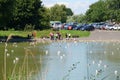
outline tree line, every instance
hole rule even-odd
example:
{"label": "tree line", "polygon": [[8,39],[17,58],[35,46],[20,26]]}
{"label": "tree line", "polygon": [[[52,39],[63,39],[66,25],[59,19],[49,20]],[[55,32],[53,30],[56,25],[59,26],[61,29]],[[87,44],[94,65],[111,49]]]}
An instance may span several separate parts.
{"label": "tree line", "polygon": [[113,21],[118,22],[120,21],[120,0],[99,0],[99,1],[91,5],[90,8],[86,13],[86,19],[91,22],[97,22],[109,20]]}
{"label": "tree line", "polygon": [[120,0],[100,0],[90,5],[88,10],[87,10],[85,14],[81,14],[68,17],[70,18],[66,20],[69,22],[70,21],[75,21],[81,23],[87,23],[96,22],[100,22],[109,21],[107,20],[112,21],[119,23],[120,21]]}
{"label": "tree line", "polygon": [[92,22],[100,22],[104,21],[109,20],[117,22],[120,22],[120,0],[100,0],[90,5],[88,10],[87,10],[85,14],[75,15],[73,13],[71,9],[66,7],[65,5],[60,5],[56,4],[52,7],[50,8],[46,8],[42,2],[42,0],[0,0],[0,30],[7,30],[11,29],[18,30],[34,30],[32,29],[41,30],[50,28],[49,26],[49,22],[52,21],[61,21],[62,23],[69,22],[77,22],[81,23]]}
{"label": "tree line", "polygon": [[56,20],[64,22],[66,22],[67,16],[69,16],[73,15],[73,13],[71,9],[66,7],[65,5],[60,5],[56,4],[56,5],[50,8],[43,7],[45,6],[43,5],[41,0],[0,0],[0,30],[7,30],[11,29],[18,30],[30,30],[32,29],[41,30],[49,28],[49,23],[52,19],[52,21]]}

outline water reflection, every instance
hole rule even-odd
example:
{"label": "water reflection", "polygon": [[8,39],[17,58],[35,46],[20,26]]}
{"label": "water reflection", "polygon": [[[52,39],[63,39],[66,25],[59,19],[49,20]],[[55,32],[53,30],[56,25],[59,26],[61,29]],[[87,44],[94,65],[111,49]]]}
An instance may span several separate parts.
{"label": "water reflection", "polygon": [[119,45],[120,43],[116,43],[113,42],[109,43],[97,43],[97,45],[93,43],[90,43],[93,45],[89,45],[88,50],[88,51],[91,50],[92,52],[92,54],[88,53],[89,58],[88,56],[89,61],[88,63],[90,64],[89,69],[89,79],[102,80],[120,80],[118,79],[120,75],[120,74],[118,74],[120,70],[120,66],[119,61],[120,63],[119,47],[120,47]]}
{"label": "water reflection", "polygon": [[[34,44],[32,43],[10,43],[8,44],[7,49],[4,49],[5,44],[4,43],[0,43],[1,47],[0,45],[0,57],[1,71],[0,76],[2,76],[3,62],[3,56],[4,51],[6,51],[7,61],[7,74],[11,74],[13,71],[14,66],[15,68],[15,69],[14,73],[18,73],[21,70],[28,72],[25,74],[29,74],[29,78],[25,79],[28,80],[119,80],[120,72],[120,43],[118,42],[94,42],[96,41],[90,42],[76,42],[78,41],[71,42],[61,41],[61,42],[41,43]],[[16,64],[16,68],[15,66]],[[24,68],[23,66],[24,64]]]}

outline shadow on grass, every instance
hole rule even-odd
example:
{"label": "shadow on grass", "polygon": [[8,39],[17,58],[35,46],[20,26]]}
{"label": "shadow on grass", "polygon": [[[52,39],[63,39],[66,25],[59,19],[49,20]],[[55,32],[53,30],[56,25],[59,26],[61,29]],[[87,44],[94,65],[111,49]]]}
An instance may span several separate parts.
{"label": "shadow on grass", "polygon": [[[24,37],[13,35],[12,35],[8,42],[29,42],[36,41],[34,39],[29,37],[28,39],[28,37]],[[8,37],[9,36],[0,36],[0,42],[6,42],[6,41]]]}

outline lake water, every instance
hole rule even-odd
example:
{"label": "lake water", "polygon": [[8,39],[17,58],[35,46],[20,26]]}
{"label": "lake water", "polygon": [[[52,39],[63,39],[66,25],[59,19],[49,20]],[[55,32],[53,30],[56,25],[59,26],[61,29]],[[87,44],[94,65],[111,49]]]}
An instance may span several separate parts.
{"label": "lake water", "polygon": [[6,58],[6,72],[7,80],[9,77],[9,79],[13,78],[13,80],[17,79],[18,80],[119,80],[120,78],[120,42],[78,42],[76,41],[72,42],[60,41],[62,42],[42,43],[28,43],[30,42],[22,43],[8,43],[6,49],[5,48],[5,43],[0,43],[0,80],[4,79],[3,78],[5,64],[4,57]]}

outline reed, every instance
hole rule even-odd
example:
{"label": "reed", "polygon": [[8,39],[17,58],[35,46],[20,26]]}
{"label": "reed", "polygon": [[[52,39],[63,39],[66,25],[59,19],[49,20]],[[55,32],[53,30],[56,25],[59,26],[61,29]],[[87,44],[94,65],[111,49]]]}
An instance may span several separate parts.
{"label": "reed", "polygon": [[[39,71],[38,70],[38,66],[36,62],[35,57],[31,50],[26,48],[25,50],[25,54],[24,59],[22,63],[22,66],[17,67],[17,66],[19,62],[19,58],[15,58],[14,61],[15,59],[13,68],[9,75],[7,75],[7,68],[6,70],[7,66],[7,54],[8,48],[7,50],[8,46],[8,43],[11,38],[13,34],[10,34],[7,39],[5,43],[4,52],[3,68],[3,80],[30,80],[31,76],[33,72],[34,71],[30,71],[29,64],[29,56],[31,56],[33,61],[33,65],[34,64],[36,69],[35,72]],[[18,72],[15,71],[19,68]]]}
{"label": "reed", "polygon": [[10,34],[7,39],[5,43],[4,53],[4,57],[3,64],[4,62],[3,70],[4,68],[3,75],[3,80],[7,80],[6,69],[6,65],[7,57],[6,59],[7,51],[7,46],[8,44],[7,43],[11,38],[13,34]]}

